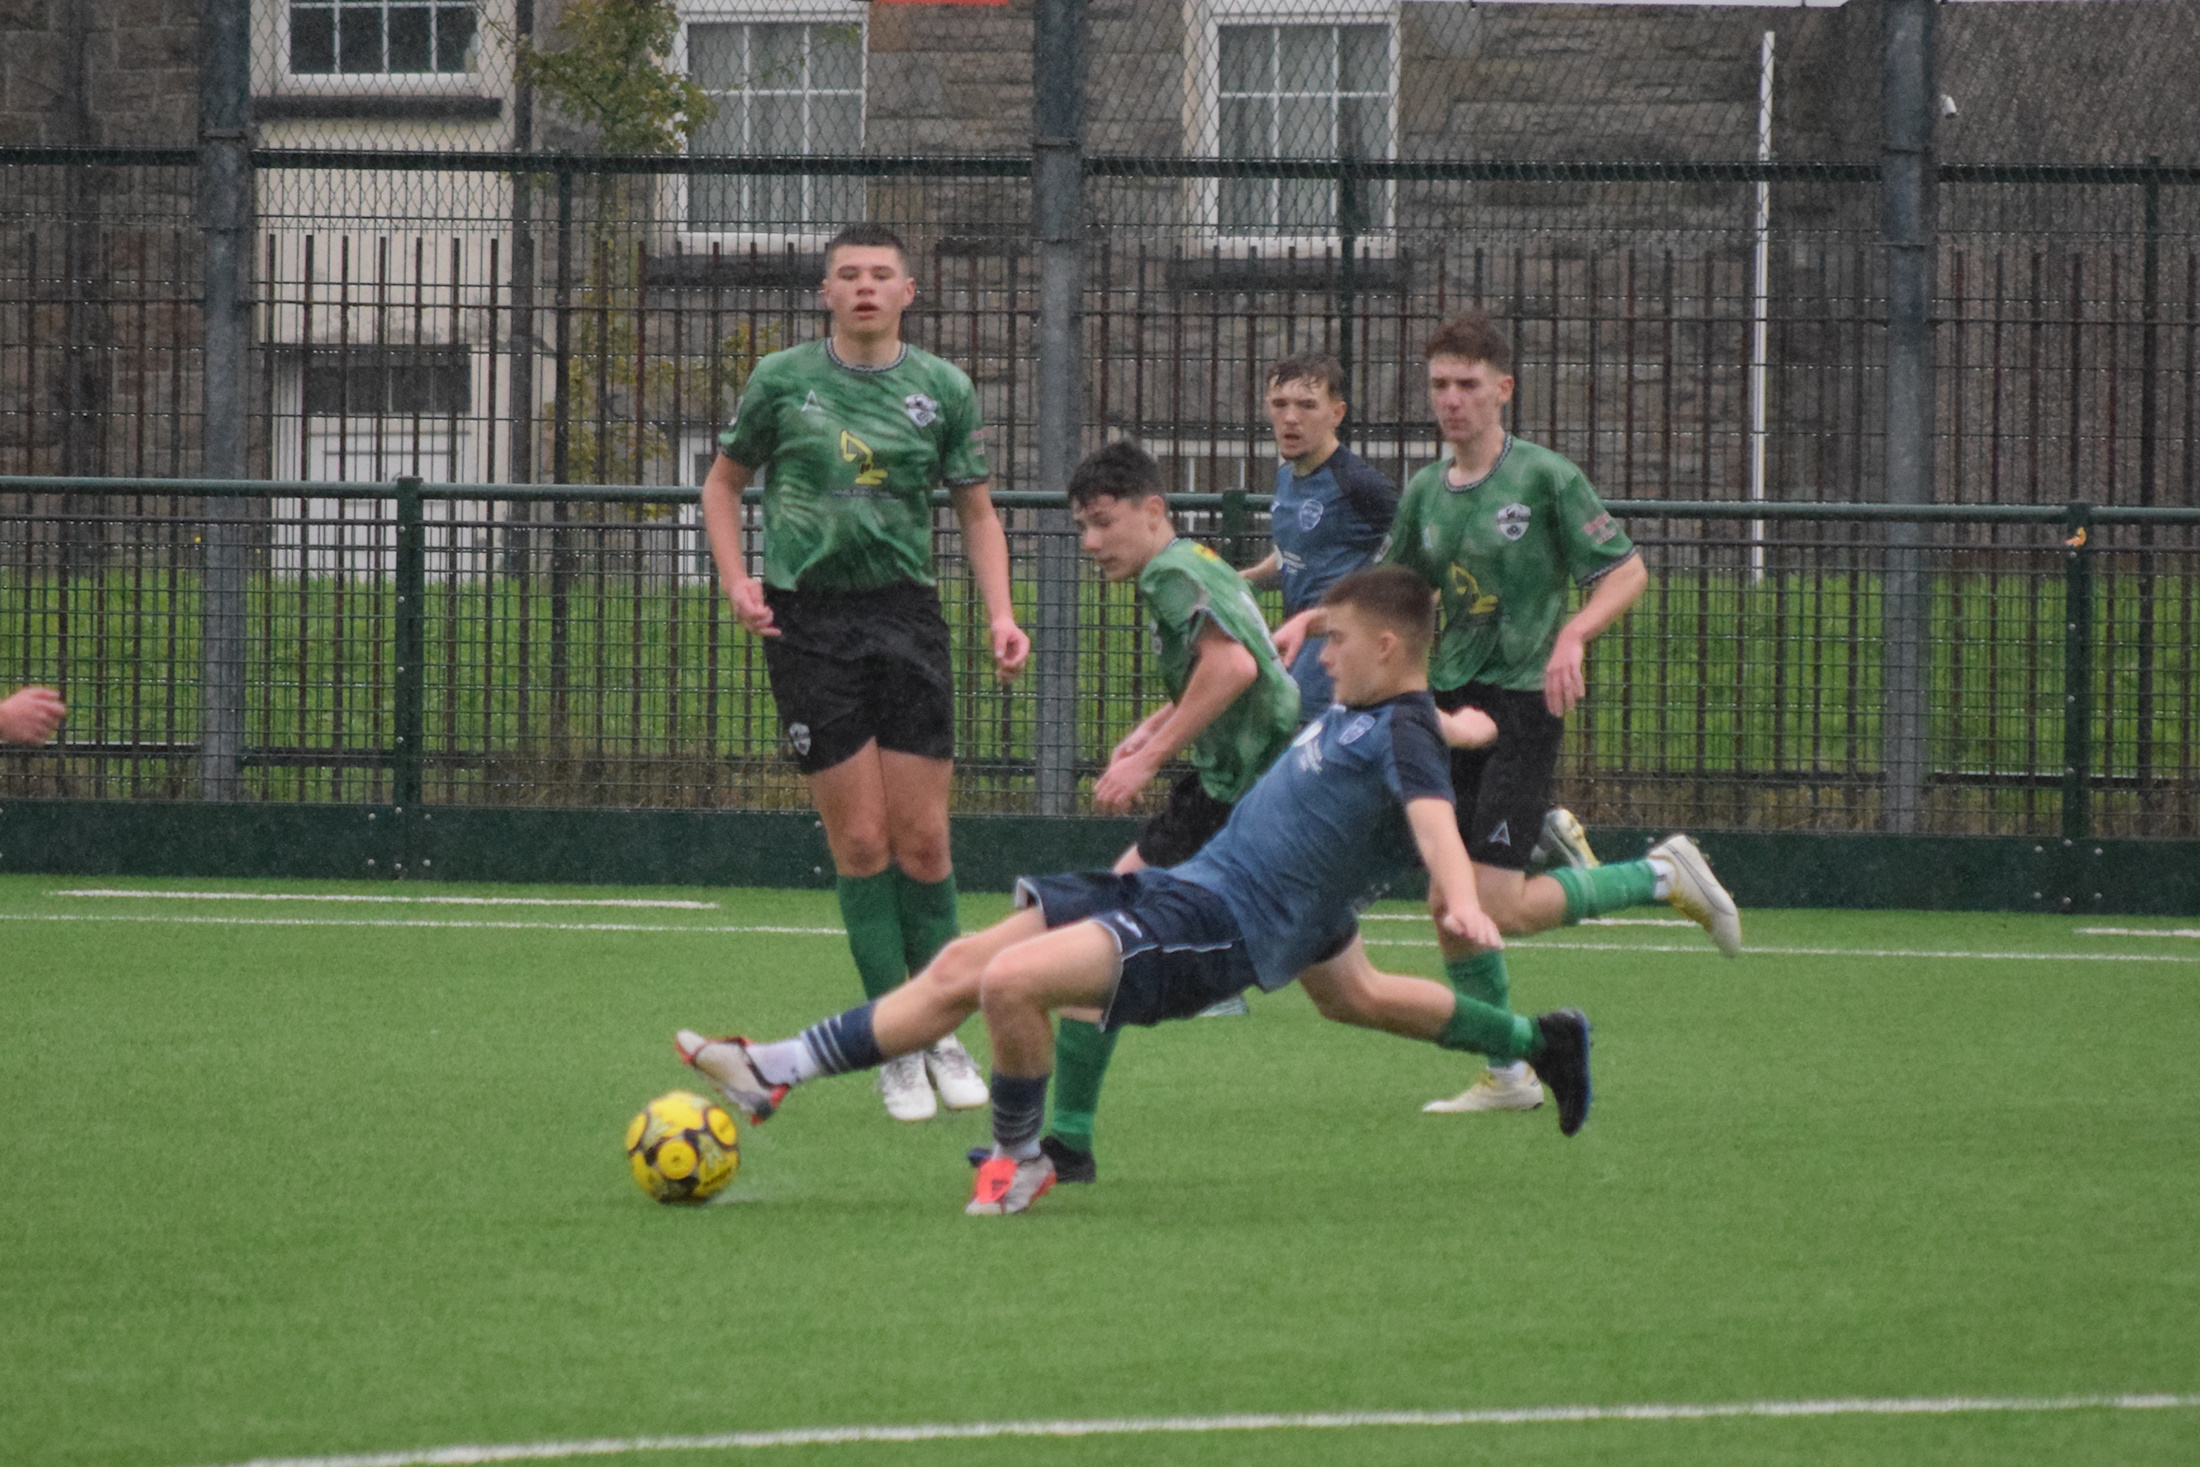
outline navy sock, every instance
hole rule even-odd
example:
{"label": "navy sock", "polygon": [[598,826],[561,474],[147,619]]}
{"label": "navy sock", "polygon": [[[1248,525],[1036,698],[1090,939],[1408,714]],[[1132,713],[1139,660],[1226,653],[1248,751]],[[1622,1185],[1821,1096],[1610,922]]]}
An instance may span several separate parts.
{"label": "navy sock", "polygon": [[868,1002],[815,1024],[802,1032],[802,1038],[817,1062],[820,1074],[833,1075],[876,1067],[885,1059],[875,1037],[873,1026],[874,1003]]}
{"label": "navy sock", "polygon": [[1045,1114],[1046,1095],[1050,1077],[1044,1074],[1034,1077],[1005,1076],[995,1072],[991,1081],[993,1134],[998,1153],[1028,1161],[1040,1155],[1038,1141]]}

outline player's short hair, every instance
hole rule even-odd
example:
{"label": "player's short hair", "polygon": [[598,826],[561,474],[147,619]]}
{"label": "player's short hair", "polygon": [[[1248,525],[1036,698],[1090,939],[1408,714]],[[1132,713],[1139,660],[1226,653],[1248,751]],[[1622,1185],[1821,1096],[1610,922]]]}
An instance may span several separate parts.
{"label": "player's short hair", "polygon": [[1270,367],[1263,383],[1269,389],[1298,382],[1311,382],[1324,388],[1335,401],[1346,401],[1347,384],[1343,366],[1335,356],[1321,352],[1305,352],[1286,356]]}
{"label": "player's short hair", "polygon": [[1424,360],[1447,357],[1485,363],[1502,375],[1510,375],[1513,363],[1511,343],[1483,309],[1471,308],[1443,322],[1424,344]]}
{"label": "player's short hair", "polygon": [[1416,656],[1422,654],[1433,640],[1436,629],[1435,593],[1419,575],[1396,564],[1379,564],[1352,571],[1331,585],[1321,598],[1324,607],[1348,606],[1393,630]]}
{"label": "player's short hair", "polygon": [[910,273],[911,259],[909,250],[900,237],[884,225],[871,222],[857,222],[844,227],[827,241],[823,256],[829,274],[833,253],[841,247],[891,248],[901,256],[905,273]]}
{"label": "player's short hair", "polygon": [[1159,463],[1136,443],[1127,439],[1110,443],[1086,456],[1071,473],[1067,487],[1067,500],[1072,510],[1089,506],[1097,498],[1108,497],[1126,501],[1142,501],[1155,496],[1166,500],[1165,480]]}

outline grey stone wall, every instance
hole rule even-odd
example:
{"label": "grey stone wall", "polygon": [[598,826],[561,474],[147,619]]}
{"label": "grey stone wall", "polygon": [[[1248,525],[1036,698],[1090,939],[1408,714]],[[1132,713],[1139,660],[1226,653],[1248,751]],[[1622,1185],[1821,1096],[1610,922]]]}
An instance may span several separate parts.
{"label": "grey stone wall", "polygon": [[199,7],[188,0],[0,0],[0,143],[18,145],[68,144],[178,146],[196,142]]}

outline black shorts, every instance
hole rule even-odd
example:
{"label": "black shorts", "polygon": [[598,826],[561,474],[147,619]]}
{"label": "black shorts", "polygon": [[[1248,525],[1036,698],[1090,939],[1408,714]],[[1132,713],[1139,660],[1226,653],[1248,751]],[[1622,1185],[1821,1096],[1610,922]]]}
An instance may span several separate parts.
{"label": "black shorts", "polygon": [[1138,834],[1135,850],[1149,867],[1171,867],[1193,857],[1226,823],[1234,806],[1208,795],[1195,771],[1182,776],[1173,783],[1163,809],[1147,821]]}
{"label": "black shorts", "polygon": [[1496,868],[1525,871],[1549,807],[1564,725],[1562,718],[1549,712],[1541,690],[1511,690],[1477,682],[1454,689],[1434,691],[1435,702],[1446,711],[1472,705],[1492,717],[1500,730],[1494,744],[1480,749],[1450,749],[1450,761],[1458,827],[1472,861]]}
{"label": "black shorts", "polygon": [[880,748],[943,760],[953,758],[953,690],[949,632],[934,588],[902,583],[872,591],[840,592],[765,590],[780,635],[762,639],[769,680],[785,736],[800,770],[811,775],[843,762],[875,738]]}
{"label": "black shorts", "polygon": [[1087,872],[1019,879],[1014,898],[1019,909],[1037,906],[1050,930],[1088,919],[1101,925],[1113,939],[1120,955],[1119,978],[1105,1007],[1100,1028],[1112,1030],[1127,1024],[1151,1026],[1167,1019],[1187,1018],[1256,984],[1257,976],[1236,921],[1218,894],[1160,871],[1147,870],[1129,873]]}

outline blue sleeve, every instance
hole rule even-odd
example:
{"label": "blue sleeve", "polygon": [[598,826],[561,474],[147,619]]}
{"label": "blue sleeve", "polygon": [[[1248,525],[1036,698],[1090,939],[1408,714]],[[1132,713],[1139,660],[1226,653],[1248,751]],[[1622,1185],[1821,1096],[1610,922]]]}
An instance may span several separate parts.
{"label": "blue sleeve", "polygon": [[1391,528],[1400,499],[1400,491],[1388,478],[1355,456],[1342,467],[1344,471],[1337,475],[1340,493],[1373,537],[1371,543],[1378,544]]}
{"label": "blue sleeve", "polygon": [[1449,803],[1453,802],[1449,750],[1442,737],[1433,703],[1420,699],[1395,706],[1391,720],[1391,750],[1401,804],[1424,798],[1440,798]]}

